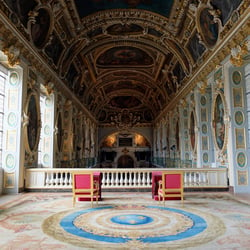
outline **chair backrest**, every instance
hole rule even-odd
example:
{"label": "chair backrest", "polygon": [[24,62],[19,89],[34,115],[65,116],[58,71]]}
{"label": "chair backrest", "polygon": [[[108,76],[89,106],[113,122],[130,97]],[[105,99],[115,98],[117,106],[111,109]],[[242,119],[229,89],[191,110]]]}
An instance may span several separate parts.
{"label": "chair backrest", "polygon": [[166,189],[182,189],[183,187],[183,172],[181,171],[163,171],[162,174],[163,188]]}
{"label": "chair backrest", "polygon": [[73,190],[78,189],[93,189],[93,173],[91,172],[75,172],[77,173],[73,173]]}

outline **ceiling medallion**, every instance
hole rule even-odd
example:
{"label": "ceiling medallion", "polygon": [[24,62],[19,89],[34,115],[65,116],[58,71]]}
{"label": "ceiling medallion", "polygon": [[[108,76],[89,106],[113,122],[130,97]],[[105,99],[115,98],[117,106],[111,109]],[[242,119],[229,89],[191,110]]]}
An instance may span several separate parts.
{"label": "ceiling medallion", "polygon": [[110,117],[111,121],[111,124],[115,126],[119,130],[129,130],[137,124],[139,123],[141,117],[138,115],[133,114],[133,113],[126,109],[123,109],[121,112],[117,113]]}

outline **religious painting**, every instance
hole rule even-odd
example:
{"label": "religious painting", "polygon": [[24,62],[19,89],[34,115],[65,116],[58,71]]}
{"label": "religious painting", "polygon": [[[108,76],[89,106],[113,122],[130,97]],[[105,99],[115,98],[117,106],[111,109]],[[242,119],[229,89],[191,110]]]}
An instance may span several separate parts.
{"label": "religious painting", "polygon": [[173,71],[174,76],[178,77],[177,78],[177,82],[180,84],[185,77],[186,75],[180,63],[177,63],[174,68]]}
{"label": "religious painting", "polygon": [[196,139],[195,134],[195,121],[194,112],[192,111],[190,115],[190,142],[192,150],[196,149],[195,148]]}
{"label": "religious painting", "polygon": [[118,96],[114,97],[110,100],[109,105],[113,106],[112,107],[124,109],[124,108],[128,108],[139,107],[137,106],[141,105],[141,101],[136,98],[137,97],[131,96]]}
{"label": "religious painting", "polygon": [[194,33],[189,42],[187,46],[188,49],[192,57],[194,62],[197,62],[198,60],[202,55],[205,51],[207,49],[204,47],[205,46],[201,44],[199,40],[198,35],[197,33]]}
{"label": "religious painting", "polygon": [[38,100],[39,99],[37,94],[35,92],[31,92],[28,96],[26,107],[26,112],[28,121],[27,122],[27,128],[26,132],[28,145],[27,150],[32,152],[37,150],[38,146],[40,130],[40,108]]}
{"label": "religious painting", "polygon": [[100,67],[125,67],[123,66],[130,67],[142,67],[149,66],[153,65],[154,61],[150,55],[143,50],[140,49],[135,47],[129,46],[120,46],[118,47],[114,47],[108,50],[101,54],[97,60],[97,65]]}
{"label": "religious painting", "polygon": [[41,8],[37,10],[38,14],[39,15],[35,16],[35,22],[31,23],[30,31],[31,33],[31,38],[33,43],[37,48],[41,49],[44,47],[48,40],[52,28],[52,18],[51,14],[48,9],[44,8]]}
{"label": "religious painting", "polygon": [[222,96],[219,92],[216,97],[214,102],[213,113],[213,118],[214,136],[217,148],[218,147],[221,151],[223,147],[225,142],[225,133],[226,131],[224,119],[225,112],[225,108]]}
{"label": "religious painting", "polygon": [[112,134],[108,136],[103,140],[103,141],[101,145],[101,147],[112,147],[116,146],[116,140],[117,142],[116,134]]}
{"label": "religious painting", "polygon": [[115,24],[107,28],[107,32],[112,35],[129,35],[142,34],[143,30],[144,29],[140,26],[136,24],[130,24],[124,23],[126,24],[122,24],[118,23],[120,24]]}
{"label": "religious painting", "polygon": [[45,52],[49,58],[51,58],[54,64],[57,65],[58,62],[61,55],[63,51],[63,46],[60,40],[55,33],[53,33],[51,41],[47,47],[46,45]]}
{"label": "religious painting", "polygon": [[168,18],[169,18],[170,13],[174,2],[173,0],[167,0],[169,1],[163,0],[117,0],[84,0],[84,4],[82,4],[82,0],[75,0],[75,4],[79,14],[80,18],[93,14],[95,12],[113,9],[115,10],[120,9],[141,9],[150,11],[155,12]]}
{"label": "religious painting", "polygon": [[201,10],[199,14],[198,27],[199,27],[203,42],[205,43],[208,48],[213,48],[216,43],[218,39],[218,23],[216,23],[215,24],[213,15],[210,14],[210,10],[209,8],[205,8]]}
{"label": "religious painting", "polygon": [[135,139],[135,143],[137,147],[150,147],[150,145],[148,141],[145,137],[141,135],[136,133],[135,136],[134,141]]}

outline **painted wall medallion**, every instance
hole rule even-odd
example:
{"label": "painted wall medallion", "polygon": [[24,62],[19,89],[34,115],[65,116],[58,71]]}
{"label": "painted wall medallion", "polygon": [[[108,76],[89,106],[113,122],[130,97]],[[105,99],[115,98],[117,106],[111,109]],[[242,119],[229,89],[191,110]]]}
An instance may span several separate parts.
{"label": "painted wall medallion", "polygon": [[200,102],[202,106],[205,106],[206,104],[206,97],[205,96],[201,96]]}
{"label": "painted wall medallion", "polygon": [[6,162],[6,168],[4,168],[8,171],[6,172],[10,172],[14,170],[16,165],[15,158],[12,154],[7,154],[5,164]]}
{"label": "painted wall medallion", "polygon": [[208,125],[204,124],[202,126],[202,132],[203,134],[207,134],[207,126]]}
{"label": "painted wall medallion", "polygon": [[222,149],[224,145],[225,137],[225,127],[224,118],[225,108],[222,99],[221,94],[218,94],[216,97],[214,105],[214,115],[213,120],[215,140],[217,145],[219,149]]}
{"label": "painted wall medallion", "polygon": [[50,160],[50,156],[48,154],[44,154],[43,159],[44,164],[47,165],[48,165]]}
{"label": "painted wall medallion", "polygon": [[241,125],[243,124],[244,120],[244,116],[242,112],[240,111],[236,111],[235,114],[235,120],[236,124],[240,126]]}
{"label": "painted wall medallion", "polygon": [[208,153],[203,153],[203,162],[206,163],[208,162]]}
{"label": "painted wall medallion", "polygon": [[51,129],[50,131],[50,126],[46,125],[44,128],[44,134],[46,135],[50,135]]}
{"label": "painted wall medallion", "polygon": [[237,155],[237,163],[239,167],[245,167],[246,165],[246,157],[245,153],[241,152],[240,151]]}
{"label": "painted wall medallion", "polygon": [[240,84],[242,79],[241,72],[237,71],[234,71],[232,75],[232,79],[234,84],[237,85],[239,85]]}
{"label": "painted wall medallion", "polygon": [[13,86],[14,86],[18,85],[19,81],[19,76],[17,72],[13,72],[10,74],[9,83]]}
{"label": "painted wall medallion", "polygon": [[45,100],[45,103],[46,107],[51,107],[52,106],[52,102],[51,98],[47,97]]}
{"label": "painted wall medallion", "polygon": [[10,112],[8,116],[7,121],[9,126],[14,127],[17,125],[17,117],[15,113],[14,112]]}

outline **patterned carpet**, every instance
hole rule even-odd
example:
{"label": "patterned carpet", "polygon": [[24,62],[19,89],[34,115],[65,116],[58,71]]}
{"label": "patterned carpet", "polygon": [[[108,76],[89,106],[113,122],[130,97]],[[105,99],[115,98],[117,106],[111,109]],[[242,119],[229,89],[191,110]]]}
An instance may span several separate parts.
{"label": "patterned carpet", "polygon": [[250,212],[249,205],[241,203],[231,199],[230,195],[217,193],[211,194],[191,194],[186,196],[183,207],[180,201],[167,201],[165,206],[151,199],[150,193],[104,193],[99,205],[91,208],[89,202],[77,203],[75,208],[72,207],[71,193],[33,193],[21,194],[0,206],[0,232],[1,236],[0,249],[6,250],[13,249],[96,249],[206,249],[250,249]]}

